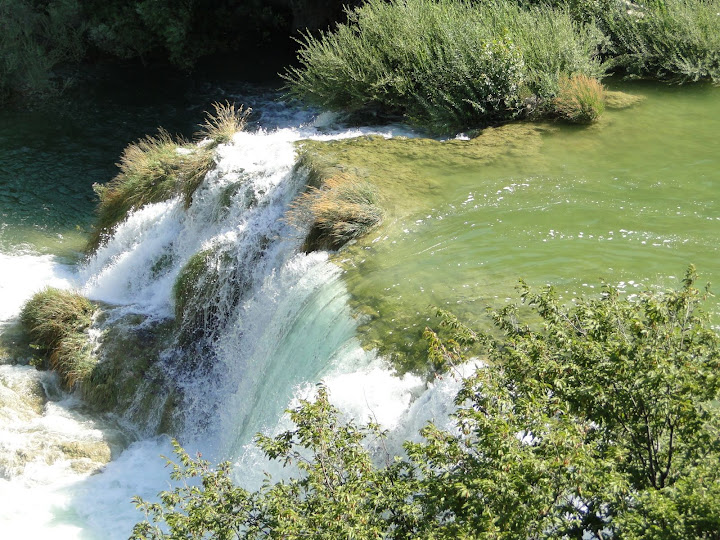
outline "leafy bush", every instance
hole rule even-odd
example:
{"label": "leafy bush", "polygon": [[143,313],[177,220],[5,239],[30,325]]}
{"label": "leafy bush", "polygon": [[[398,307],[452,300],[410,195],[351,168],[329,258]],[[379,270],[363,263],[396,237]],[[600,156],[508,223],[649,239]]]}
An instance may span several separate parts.
{"label": "leafy bush", "polygon": [[603,70],[595,55],[603,37],[594,26],[574,23],[568,10],[536,7],[523,8],[512,2],[492,1],[477,3],[449,0],[370,0],[349,14],[349,22],[319,36],[304,35],[299,53],[300,67],[288,70],[285,75],[291,94],[323,107],[354,112],[376,111],[384,115],[403,115],[413,122],[437,131],[447,132],[511,119],[523,113],[524,102],[555,97],[559,73],[581,73],[594,77],[602,76]]}
{"label": "leafy bush", "polygon": [[21,313],[21,322],[40,351],[49,358],[50,367],[59,373],[66,388],[72,388],[76,382],[82,381],[89,376],[97,361],[92,352],[92,347],[86,332],[91,323],[92,315],[97,309],[95,305],[77,293],[51,288],[47,288],[35,294],[24,306]]}
{"label": "leafy bush", "polygon": [[601,84],[596,80],[583,75],[575,75],[571,77],[561,76],[559,80],[559,88],[557,97],[553,101],[552,107],[557,115],[566,120],[576,123],[593,123],[603,112],[605,107],[604,98],[604,90]]}
{"label": "leafy bush", "polygon": [[377,192],[371,184],[353,175],[340,173],[323,180],[320,188],[311,187],[294,201],[287,216],[288,221],[303,230],[309,221],[312,225],[307,248],[312,249],[323,246],[333,249],[337,249],[350,240],[364,235],[381,222],[383,213],[377,202]]}
{"label": "leafy bush", "polygon": [[517,307],[509,306],[492,315],[505,336],[499,339],[474,332],[447,313],[441,312],[443,330],[428,330],[432,354],[450,366],[464,360],[468,345],[482,343],[490,363],[465,380],[456,398],[455,429],[446,432],[429,423],[422,431],[423,441],[405,444],[407,458],[388,458],[378,467],[362,444],[368,438],[380,449],[383,434],[377,425],[360,426],[341,421],[322,386],[315,401],[305,401],[289,414],[296,427],[271,438],[258,435],[257,442],[267,457],[297,466],[302,474],[285,482],[266,482],[257,493],[232,485],[229,463],[213,470],[206,461],[192,459],[177,446],[180,464],[174,466],[173,479],[198,478],[202,484],[184,485],[160,494],[159,504],[135,499],[147,518],[135,526],[133,538],[215,537],[224,538],[304,537],[329,538],[566,538],[593,537],[716,539],[720,514],[719,504],[720,412],[708,403],[720,395],[720,339],[697,309],[704,295],[694,287],[696,274],[690,269],[680,290],[661,293],[646,292],[634,301],[624,300],[609,286],[600,299],[576,299],[571,308],[560,305],[552,288],[536,293],[523,285],[521,295],[543,322],[538,330],[517,321]]}
{"label": "leafy bush", "polygon": [[649,77],[676,82],[710,80],[716,84],[720,83],[720,3],[716,0],[655,0],[640,4],[631,3],[620,0],[605,0],[593,13],[611,41],[611,55],[610,66],[633,76]]}

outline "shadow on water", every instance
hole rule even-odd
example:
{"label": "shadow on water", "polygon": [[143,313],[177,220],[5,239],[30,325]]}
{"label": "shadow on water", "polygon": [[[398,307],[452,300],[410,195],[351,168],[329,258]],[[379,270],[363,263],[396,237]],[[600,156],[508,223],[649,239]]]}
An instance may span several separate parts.
{"label": "shadow on water", "polygon": [[75,71],[73,84],[60,96],[0,110],[0,251],[9,252],[24,249],[44,253],[68,255],[82,248],[85,234],[90,226],[96,201],[91,185],[109,181],[117,172],[115,165],[126,145],[161,128],[190,139],[213,102],[228,100],[251,106],[279,97],[277,90],[282,84],[275,73],[282,70],[279,58],[259,63],[266,67],[257,72],[252,83],[242,76],[242,66],[230,59],[217,59],[191,76],[168,69],[146,70],[135,64],[122,64],[110,66],[87,66]]}

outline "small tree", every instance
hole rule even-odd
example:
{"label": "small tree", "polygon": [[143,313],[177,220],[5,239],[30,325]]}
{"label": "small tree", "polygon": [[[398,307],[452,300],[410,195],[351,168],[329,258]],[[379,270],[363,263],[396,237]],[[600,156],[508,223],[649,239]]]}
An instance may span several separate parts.
{"label": "small tree", "polygon": [[[520,296],[540,318],[535,327],[519,323],[517,307],[507,307],[491,315],[504,334],[501,339],[473,332],[450,314],[439,310],[443,331],[426,330],[432,360],[439,369],[462,363],[471,345],[483,345],[488,363],[465,380],[456,398],[455,428],[447,432],[430,423],[422,430],[423,442],[405,444],[406,456],[377,465],[363,445],[364,439],[384,436],[377,425],[358,426],[343,422],[321,386],[315,401],[305,401],[289,414],[296,427],[273,438],[259,435],[257,441],[267,457],[298,466],[299,474],[287,482],[272,483],[269,477],[261,489],[253,494],[231,484],[228,463],[213,471],[206,462],[193,460],[178,448],[181,464],[175,467],[174,478],[200,477],[202,486],[185,486],[161,494],[159,505],[137,500],[149,520],[135,526],[134,538],[251,538],[268,537],[291,538],[479,538],[490,539],[565,538],[720,538],[720,417],[712,404],[719,394],[720,341],[697,308],[706,295],[694,287],[697,277],[691,267],[678,291],[644,293],[632,302],[607,285],[600,299],[577,299],[571,308],[561,305],[551,287],[536,294],[522,283]],[[149,523],[165,522],[169,533]]]}

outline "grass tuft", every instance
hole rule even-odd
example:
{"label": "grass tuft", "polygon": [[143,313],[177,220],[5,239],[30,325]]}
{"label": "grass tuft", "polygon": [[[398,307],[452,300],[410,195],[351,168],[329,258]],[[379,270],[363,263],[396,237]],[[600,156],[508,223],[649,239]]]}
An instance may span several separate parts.
{"label": "grass tuft", "polygon": [[377,191],[370,183],[350,174],[339,173],[324,180],[321,187],[311,187],[294,201],[286,217],[287,221],[303,230],[307,223],[312,223],[312,228],[308,240],[308,248],[325,247],[337,249],[349,241],[364,235],[382,221],[383,213],[377,202]]}
{"label": "grass tuft", "polygon": [[93,252],[110,235],[115,227],[127,217],[128,213],[149,204],[164,201],[176,196],[181,196],[186,207],[190,206],[194,194],[207,174],[214,166],[214,149],[220,144],[230,141],[232,135],[245,127],[250,110],[227,103],[214,103],[215,114],[207,113],[207,118],[197,135],[203,140],[210,140],[210,144],[199,144],[172,137],[167,131],[160,129],[156,136],[148,136],[126,146],[118,165],[120,171],[114,179],[103,185],[95,184],[94,189],[100,200],[97,210],[97,221],[88,243],[88,251]]}
{"label": "grass tuft", "polygon": [[21,321],[35,345],[48,359],[50,368],[58,372],[66,388],[71,389],[77,382],[81,382],[89,376],[97,362],[86,332],[91,324],[93,315],[97,307],[87,299],[76,293],[48,287],[34,295],[25,305],[21,313]]}
{"label": "grass tuft", "polygon": [[558,116],[570,122],[585,124],[595,122],[605,109],[604,96],[604,89],[601,83],[595,79],[582,74],[576,74],[571,76],[562,75],[559,79],[559,88],[557,96],[552,103],[552,107]]}
{"label": "grass tuft", "polygon": [[215,112],[214,114],[207,112],[205,121],[200,127],[200,131],[196,134],[200,140],[209,139],[213,146],[230,142],[234,134],[244,129],[252,109],[241,106],[236,109],[235,104],[226,101],[225,103],[216,102],[212,104]]}

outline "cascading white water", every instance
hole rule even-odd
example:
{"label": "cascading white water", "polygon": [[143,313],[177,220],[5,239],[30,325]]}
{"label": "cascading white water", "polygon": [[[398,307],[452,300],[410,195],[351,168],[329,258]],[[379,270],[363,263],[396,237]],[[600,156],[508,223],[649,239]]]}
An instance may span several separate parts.
{"label": "cascading white water", "polygon": [[[322,133],[313,126],[236,134],[231,144],[218,147],[216,168],[208,175],[186,210],[178,199],[146,206],[130,215],[101,249],[74,275],[57,284],[66,271],[54,268],[33,281],[33,291],[45,284],[74,285],[89,298],[112,305],[105,325],[128,314],[142,315],[143,322],[167,319],[175,314],[173,286],[184,267],[196,253],[207,252],[212,278],[193,299],[205,325],[202,335],[210,362],[206,365],[191,358],[194,349],[182,350],[176,343],[163,356],[163,373],[181,389],[182,429],[177,435],[190,453],[200,451],[212,460],[236,460],[235,479],[247,487],[257,487],[264,469],[273,469],[250,443],[256,431],[275,432],[288,426],[283,410],[312,393],[315,384],[323,379],[334,401],[346,415],[364,420],[371,417],[396,434],[390,438],[398,444],[434,415],[445,416],[458,383],[451,377],[429,389],[417,376],[395,377],[381,359],[362,349],[355,336],[357,326],[347,305],[348,296],[338,270],[323,253],[301,254],[301,235],[282,220],[289,203],[305,183],[304,173],[295,169],[294,141],[305,138],[328,139],[361,135],[360,131]],[[144,393],[152,389],[139,387],[134,401],[125,412],[126,419],[144,418],[144,425],[134,427],[140,437],[96,475],[67,466],[56,475],[39,475],[27,467],[5,472],[0,488],[4,492],[38,496],[42,511],[30,517],[27,512],[14,516],[18,506],[0,509],[0,526],[28,537],[125,538],[141,516],[129,501],[134,494],[149,498],[168,486],[169,478],[163,457],[173,454],[168,438],[152,436],[160,421],[156,410],[139,413]],[[112,432],[111,426],[67,413],[79,439],[105,441],[109,449],[116,439],[95,431]],[[45,400],[36,414],[45,419],[53,418],[52,408],[71,412],[79,407],[77,399],[58,394],[54,401]],[[32,290],[27,290],[2,315],[7,318],[15,314]],[[423,407],[410,411],[412,401],[422,393]],[[32,376],[52,380],[47,373]]]}

